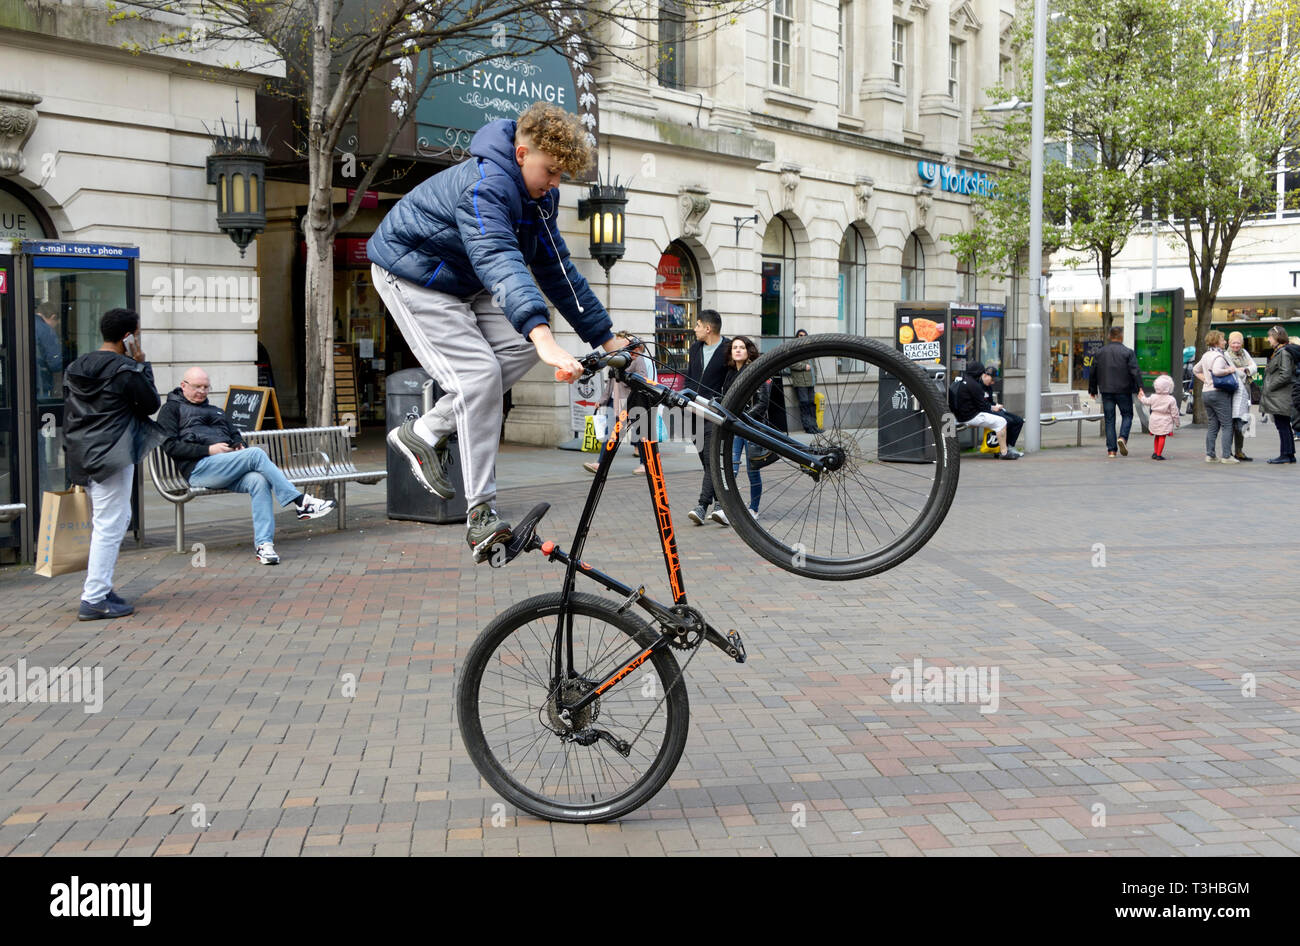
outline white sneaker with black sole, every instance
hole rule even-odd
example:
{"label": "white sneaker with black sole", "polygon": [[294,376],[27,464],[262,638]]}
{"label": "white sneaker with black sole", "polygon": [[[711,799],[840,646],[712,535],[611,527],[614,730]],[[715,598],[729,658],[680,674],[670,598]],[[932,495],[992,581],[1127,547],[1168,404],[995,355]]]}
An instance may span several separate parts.
{"label": "white sneaker with black sole", "polygon": [[301,520],[314,519],[325,515],[334,510],[335,502],[331,500],[324,500],[304,494],[295,506],[297,518]]}
{"label": "white sneaker with black sole", "polygon": [[729,527],[729,522],[724,510],[719,505],[713,509],[709,516],[711,520],[725,527]]}
{"label": "white sneaker with black sole", "polygon": [[263,542],[255,546],[255,554],[261,564],[266,565],[276,565],[280,563],[280,558],[274,547],[273,542]]}

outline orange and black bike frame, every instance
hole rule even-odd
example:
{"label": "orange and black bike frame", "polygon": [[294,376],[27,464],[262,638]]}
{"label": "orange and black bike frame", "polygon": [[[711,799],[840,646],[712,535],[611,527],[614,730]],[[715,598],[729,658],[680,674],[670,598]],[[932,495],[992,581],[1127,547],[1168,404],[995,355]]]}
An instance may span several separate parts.
{"label": "orange and black bike frame", "polygon": [[[551,542],[541,543],[541,550],[548,558],[567,566],[555,639],[553,680],[565,678],[565,665],[574,668],[572,614],[568,604],[579,573],[625,598],[624,609],[636,605],[652,615],[658,624],[671,624],[683,614],[687,601],[683,574],[670,512],[665,479],[656,430],[629,431],[629,410],[625,408],[618,416],[609,437],[600,451],[596,474],[578,523],[571,549],[567,553]],[[594,568],[580,556],[617,450],[634,433],[638,433],[636,445],[645,470],[673,601],[668,606],[647,596],[644,587],[633,588]],[[665,403],[703,413],[723,430],[730,430],[808,468],[821,471],[824,458],[808,452],[805,445],[765,425],[732,414],[713,402],[707,403],[692,390],[673,391],[628,371],[619,375],[631,388],[628,407],[655,429],[652,407]],[[661,629],[658,637],[650,645],[571,704],[565,703],[564,708],[574,712],[589,704],[663,648],[677,635]],[[706,624],[703,638],[735,658],[735,645]]]}

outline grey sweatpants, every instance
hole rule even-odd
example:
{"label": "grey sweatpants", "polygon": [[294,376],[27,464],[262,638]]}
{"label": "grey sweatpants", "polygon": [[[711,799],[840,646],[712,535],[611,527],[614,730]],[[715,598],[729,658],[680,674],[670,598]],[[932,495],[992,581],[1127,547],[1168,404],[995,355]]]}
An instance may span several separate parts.
{"label": "grey sweatpants", "polygon": [[372,280],[415,356],[445,393],[422,419],[438,439],[453,432],[457,433],[468,508],[496,499],[495,465],[502,422],[502,396],[539,360],[535,347],[520,335],[486,290],[465,299],[419,286],[372,264]]}

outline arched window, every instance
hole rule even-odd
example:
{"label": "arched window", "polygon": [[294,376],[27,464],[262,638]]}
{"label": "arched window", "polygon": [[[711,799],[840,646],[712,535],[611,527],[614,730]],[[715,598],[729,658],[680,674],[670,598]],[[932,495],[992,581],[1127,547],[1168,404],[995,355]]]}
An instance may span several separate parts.
{"label": "arched window", "polygon": [[905,245],[902,258],[901,271],[900,300],[905,301],[919,301],[925,299],[925,264],[924,251],[916,234],[912,234]]}
{"label": "arched window", "polygon": [[693,330],[698,309],[699,293],[698,267],[691,251],[682,243],[673,241],[661,256],[656,272],[655,293],[655,327],[660,359],[677,371],[685,373],[688,348],[694,339]]}
{"label": "arched window", "polygon": [[866,246],[861,232],[854,226],[850,226],[841,242],[838,260],[838,330],[861,336],[866,336],[866,289],[867,281]]}
{"label": "arched window", "polygon": [[[795,243],[793,234],[785,220],[778,216],[769,223],[764,236],[762,251],[761,335],[765,337],[793,336],[795,329],[795,287],[797,279]],[[763,345],[764,350],[771,346]]]}

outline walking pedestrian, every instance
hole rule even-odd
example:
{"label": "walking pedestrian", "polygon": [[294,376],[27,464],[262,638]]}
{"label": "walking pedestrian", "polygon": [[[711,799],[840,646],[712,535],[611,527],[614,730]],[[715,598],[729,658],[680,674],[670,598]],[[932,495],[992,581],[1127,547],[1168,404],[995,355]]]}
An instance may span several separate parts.
{"label": "walking pedestrian", "polygon": [[1266,461],[1270,464],[1296,463],[1295,439],[1292,427],[1292,404],[1291,399],[1296,363],[1293,351],[1297,346],[1290,343],[1289,335],[1281,325],[1275,325],[1269,329],[1268,339],[1272,346],[1272,351],[1266,365],[1260,406],[1261,414],[1271,415],[1280,439],[1279,455]]}
{"label": "walking pedestrian", "polygon": [[1225,355],[1226,343],[1224,335],[1217,330],[1211,330],[1206,337],[1206,350],[1194,369],[1194,375],[1202,384],[1202,400],[1206,407],[1209,424],[1206,437],[1206,462],[1215,462],[1215,437],[1221,434],[1221,456],[1219,463],[1239,463],[1231,451],[1233,429],[1232,418],[1232,399],[1239,384],[1237,376],[1241,369],[1236,368]]}
{"label": "walking pedestrian", "polygon": [[[687,387],[709,399],[720,397],[726,375],[729,352],[729,340],[721,334],[722,316],[714,309],[704,309],[698,314],[694,330],[697,338],[688,351]],[[704,470],[702,484],[697,504],[688,514],[688,519],[696,525],[702,525],[707,518],[711,518],[710,508],[715,505],[714,488],[708,468],[708,453],[715,435],[714,426],[690,413],[685,415]],[[716,511],[722,513],[719,506]]]}
{"label": "walking pedestrian", "polygon": [[[742,451],[745,455],[750,489],[749,512],[757,519],[762,491],[760,468],[756,464],[760,454],[767,453],[763,448],[736,435],[732,443],[732,462],[733,476],[738,474]],[[760,354],[756,344],[746,336],[735,336],[731,342],[723,388],[724,394],[744,369]],[[771,381],[767,380],[743,408],[743,413],[750,418],[761,423],[766,422],[771,393]],[[710,518],[724,526],[730,525],[723,511],[719,506],[713,513]]]}
{"label": "walking pedestrian", "polygon": [[1166,459],[1163,453],[1166,440],[1180,425],[1181,413],[1179,406],[1173,395],[1174,383],[1170,375],[1160,375],[1155,380],[1153,385],[1155,393],[1149,397],[1139,390],[1138,397],[1141,402],[1148,407],[1150,413],[1149,428],[1154,438],[1153,460],[1162,461]]}
{"label": "walking pedestrian", "polygon": [[[1108,458],[1115,458],[1117,453],[1128,456],[1127,444],[1133,420],[1132,396],[1141,390],[1141,380],[1135,352],[1122,343],[1123,329],[1116,326],[1109,330],[1108,341],[1094,357],[1088,384],[1089,393],[1095,401],[1100,391],[1104,418]],[[1116,409],[1120,412],[1121,423],[1117,436],[1114,415]]]}
{"label": "walking pedestrian", "polygon": [[[822,432],[823,428],[818,424],[816,416],[816,398],[814,368],[810,361],[790,367],[791,383],[795,390],[800,412],[800,420],[804,432],[813,434]],[[808,332],[800,328],[796,333],[796,338],[806,337]]]}
{"label": "walking pedestrian", "polygon": [[1254,459],[1244,454],[1244,439],[1250,424],[1252,398],[1251,393],[1251,385],[1258,372],[1258,367],[1252,356],[1244,348],[1244,337],[1240,331],[1232,331],[1228,337],[1228,348],[1226,355],[1231,364],[1245,372],[1239,377],[1239,385],[1232,399],[1233,447],[1233,455],[1239,462],[1250,462]]}
{"label": "walking pedestrian", "polygon": [[149,416],[161,406],[151,368],[140,343],[140,317],[134,310],[115,308],[105,312],[100,321],[101,347],[74,360],[64,372],[65,446],[70,481],[86,487],[92,506],[92,530],[87,569],[78,615],[82,621],[125,617],[133,613],[133,606],[115,593],[112,586],[118,551],[131,516],[131,499],[135,465],[164,438]]}

